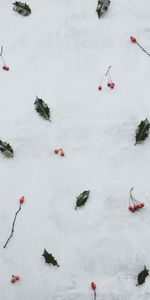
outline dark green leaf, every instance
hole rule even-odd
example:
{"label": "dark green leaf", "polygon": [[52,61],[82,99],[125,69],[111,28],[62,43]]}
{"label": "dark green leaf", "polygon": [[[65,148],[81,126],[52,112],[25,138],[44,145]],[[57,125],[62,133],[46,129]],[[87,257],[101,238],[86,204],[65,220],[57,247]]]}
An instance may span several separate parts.
{"label": "dark green leaf", "polygon": [[142,120],[138,127],[136,131],[136,137],[135,135],[136,141],[135,145],[138,143],[140,143],[146,139],[148,137],[149,133],[150,124],[148,120],[149,119],[145,119],[143,122]]}
{"label": "dark green leaf", "polygon": [[45,258],[45,262],[49,264],[57,265],[59,268],[59,266],[56,260],[53,256],[53,255],[48,253],[46,249],[44,249],[44,252],[42,256]]}
{"label": "dark green leaf", "polygon": [[149,274],[149,270],[147,270],[146,266],[143,271],[141,271],[138,275],[138,280],[137,278],[138,282],[138,285],[140,285],[144,283],[146,278]]}
{"label": "dark green leaf", "polygon": [[90,190],[86,191],[85,191],[80,194],[76,199],[78,199],[76,201],[76,205],[75,209],[77,209],[77,207],[83,206],[86,202],[89,197],[90,191]]}
{"label": "dark green leaf", "polygon": [[36,99],[36,100],[34,104],[35,106],[36,111],[40,114],[40,117],[41,115],[44,119],[49,120],[50,120],[50,110],[48,106],[43,100],[38,98],[37,96]]}
{"label": "dark green leaf", "polygon": [[23,15],[26,16],[30,15],[31,14],[31,10],[29,6],[30,5],[28,5],[25,3],[19,2],[21,1],[17,1],[13,3],[14,7],[13,9],[18,12],[18,13]]}
{"label": "dark green leaf", "polygon": [[9,157],[13,157],[13,150],[11,146],[6,142],[4,142],[0,140],[0,150],[5,156]]}
{"label": "dark green leaf", "polygon": [[96,12],[97,12],[99,19],[104,13],[105,12],[107,11],[110,4],[110,1],[108,0],[99,0],[97,6]]}

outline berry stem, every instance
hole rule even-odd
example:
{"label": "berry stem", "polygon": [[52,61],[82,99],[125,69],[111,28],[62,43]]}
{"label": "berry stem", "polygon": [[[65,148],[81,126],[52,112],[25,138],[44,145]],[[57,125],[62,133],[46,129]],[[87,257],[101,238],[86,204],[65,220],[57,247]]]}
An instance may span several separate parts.
{"label": "berry stem", "polygon": [[108,73],[110,77],[109,71],[110,72],[111,65],[109,66],[108,67],[107,72],[104,74],[100,81],[100,85],[101,84],[105,76],[108,78]]}
{"label": "berry stem", "polygon": [[96,290],[94,288],[94,300],[96,300]]}
{"label": "berry stem", "polygon": [[14,228],[16,220],[18,214],[21,209],[22,202],[21,204],[20,202],[19,208],[15,214],[15,215],[12,226],[11,233],[4,246],[3,247],[3,248],[7,248],[6,247],[9,241],[12,237],[14,232]]}
{"label": "berry stem", "polygon": [[1,46],[1,50],[0,55],[2,59],[4,66],[5,64],[5,62],[2,54],[3,52],[3,46]]}
{"label": "berry stem", "polygon": [[149,56],[150,56],[150,52],[149,54],[138,42],[136,42],[139,47]]}

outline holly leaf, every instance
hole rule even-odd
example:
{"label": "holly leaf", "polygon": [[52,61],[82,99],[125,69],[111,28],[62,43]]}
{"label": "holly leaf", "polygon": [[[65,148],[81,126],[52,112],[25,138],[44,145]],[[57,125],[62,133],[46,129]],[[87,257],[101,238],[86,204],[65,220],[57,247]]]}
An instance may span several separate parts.
{"label": "holly leaf", "polygon": [[105,11],[107,11],[110,4],[110,1],[108,0],[98,0],[97,8],[96,11],[98,15],[99,18],[103,15]]}
{"label": "holly leaf", "polygon": [[141,122],[138,126],[137,131],[136,129],[136,134],[135,139],[136,137],[136,141],[135,146],[138,143],[140,143],[146,139],[148,137],[149,133],[150,124],[147,118],[143,121],[141,121]]}
{"label": "holly leaf", "polygon": [[43,100],[38,98],[37,96],[36,99],[36,100],[34,104],[35,106],[36,111],[40,114],[39,115],[45,119],[50,121],[50,110],[48,106]]}
{"label": "holly leaf", "polygon": [[45,263],[56,265],[59,267],[59,266],[56,259],[52,256],[54,255],[48,253],[46,249],[44,249],[44,253],[42,255],[45,259]]}
{"label": "holly leaf", "polygon": [[29,6],[30,5],[28,5],[25,3],[23,3],[19,1],[16,1],[13,3],[14,7],[13,9],[18,12],[18,13],[22,15],[27,16],[31,14],[31,10]]}
{"label": "holly leaf", "polygon": [[13,157],[13,150],[11,146],[6,142],[4,142],[0,140],[0,150],[5,156],[9,157]]}
{"label": "holly leaf", "polygon": [[86,202],[89,197],[90,191],[90,190],[86,191],[85,191],[81,193],[77,198],[76,196],[77,201],[76,199],[76,205],[75,209],[77,209],[77,207],[83,206]]}
{"label": "holly leaf", "polygon": [[140,285],[144,283],[146,278],[149,274],[149,270],[147,270],[146,265],[143,271],[141,271],[138,275],[138,279],[137,277],[138,284],[136,285]]}

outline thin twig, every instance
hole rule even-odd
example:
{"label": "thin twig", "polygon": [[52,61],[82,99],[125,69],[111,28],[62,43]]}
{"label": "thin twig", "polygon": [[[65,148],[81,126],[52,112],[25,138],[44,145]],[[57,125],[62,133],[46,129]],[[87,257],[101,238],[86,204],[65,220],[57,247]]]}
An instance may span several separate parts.
{"label": "thin twig", "polygon": [[94,288],[94,300],[96,300],[96,290]]}
{"label": "thin twig", "polygon": [[14,220],[13,221],[11,233],[8,239],[3,247],[3,248],[7,248],[6,247],[9,241],[12,237],[14,232],[14,228],[17,216],[17,215],[21,209],[21,204],[20,202],[19,208],[15,214]]}
{"label": "thin twig", "polygon": [[136,42],[141,49],[149,56],[150,56],[150,52],[149,54],[138,42]]}

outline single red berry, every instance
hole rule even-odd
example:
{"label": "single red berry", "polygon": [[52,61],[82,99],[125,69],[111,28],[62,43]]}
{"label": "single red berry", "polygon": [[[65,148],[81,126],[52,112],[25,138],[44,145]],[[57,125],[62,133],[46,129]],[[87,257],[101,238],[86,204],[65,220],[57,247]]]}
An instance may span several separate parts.
{"label": "single red berry", "polygon": [[144,203],[141,203],[141,208],[144,207]]}
{"label": "single red berry", "polygon": [[93,282],[91,284],[92,289],[96,290],[94,289],[96,289],[96,284],[97,283]]}
{"label": "single red berry", "polygon": [[17,281],[21,279],[20,278],[17,274],[15,277],[15,278]]}
{"label": "single red berry", "polygon": [[134,212],[135,210],[134,206],[133,208],[132,206],[131,212]]}
{"label": "single red berry", "polygon": [[101,89],[102,91],[102,86],[101,85],[99,86],[98,87],[99,92]]}
{"label": "single red berry", "polygon": [[114,89],[115,85],[114,83],[111,83],[110,88],[113,89]]}
{"label": "single red berry", "polygon": [[64,151],[61,151],[61,156],[64,156],[65,155]]}
{"label": "single red berry", "polygon": [[3,70],[9,71],[9,67],[5,65],[3,66]]}
{"label": "single red berry", "polygon": [[110,81],[109,83],[108,81],[107,86],[110,87],[111,85]]}
{"label": "single red berry", "polygon": [[20,203],[22,204],[24,201],[25,200],[23,196],[20,198]]}
{"label": "single red berry", "polygon": [[11,283],[15,283],[16,280],[14,274],[11,279]]}
{"label": "single red berry", "polygon": [[59,150],[57,148],[56,150],[55,148],[54,153],[58,154]]}
{"label": "single red berry", "polygon": [[143,207],[142,203],[139,203],[138,206],[138,208],[142,208]]}
{"label": "single red berry", "polygon": [[132,210],[132,206],[129,206],[128,208],[131,212]]}
{"label": "single red berry", "polygon": [[130,36],[130,40],[134,43],[138,42],[137,41],[135,37],[134,36]]}

